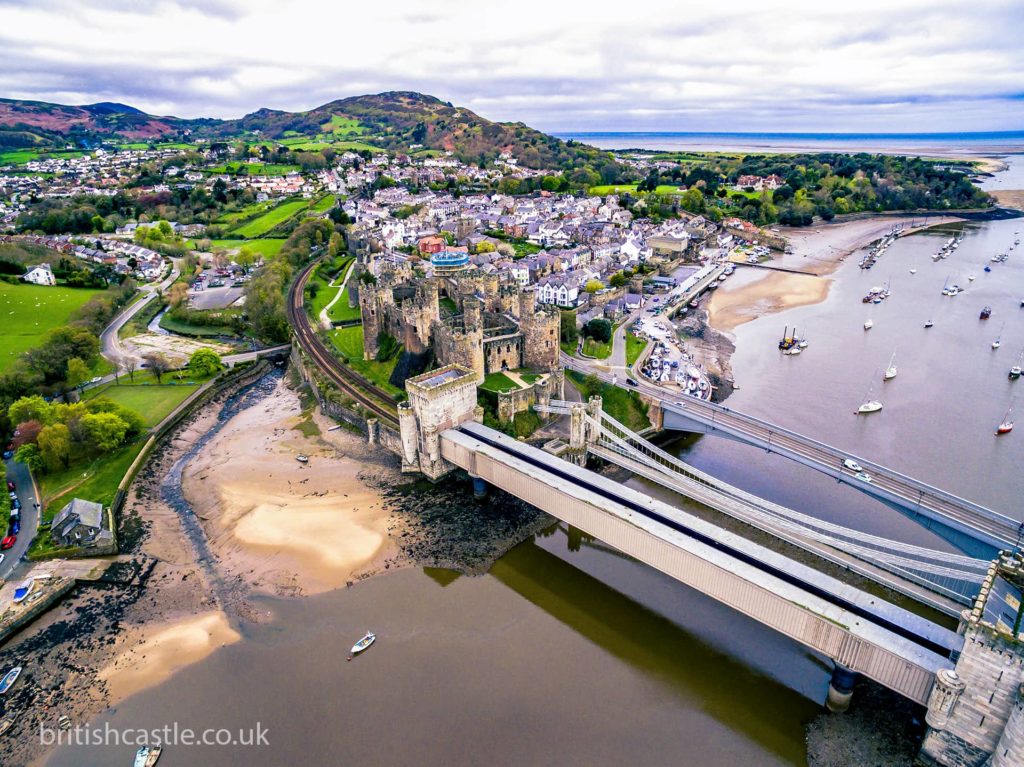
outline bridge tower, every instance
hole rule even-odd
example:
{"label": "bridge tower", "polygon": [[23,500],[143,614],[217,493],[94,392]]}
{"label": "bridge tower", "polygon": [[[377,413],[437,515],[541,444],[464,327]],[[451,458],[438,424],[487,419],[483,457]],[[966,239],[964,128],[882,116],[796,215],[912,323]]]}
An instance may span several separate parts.
{"label": "bridge tower", "polygon": [[455,468],[441,456],[440,433],[469,420],[482,421],[482,411],[477,405],[477,375],[473,370],[457,365],[450,365],[406,380],[406,389],[409,399],[399,405],[399,423],[402,447],[402,472],[422,472],[428,479],[435,481]]}
{"label": "bridge tower", "polygon": [[990,568],[973,608],[962,613],[959,631],[967,640],[953,670],[939,671],[929,698],[925,721],[929,726],[918,756],[918,763],[927,767],[1006,767],[1024,764],[1024,556],[1002,554]]}

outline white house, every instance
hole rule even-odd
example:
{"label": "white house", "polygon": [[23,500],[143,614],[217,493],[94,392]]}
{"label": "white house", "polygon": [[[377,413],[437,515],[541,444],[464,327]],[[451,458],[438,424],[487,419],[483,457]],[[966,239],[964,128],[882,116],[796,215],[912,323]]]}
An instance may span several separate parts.
{"label": "white house", "polygon": [[56,281],[48,263],[42,263],[32,269],[21,277],[26,282],[38,285],[52,286],[56,285]]}
{"label": "white house", "polygon": [[576,275],[555,275],[542,279],[537,285],[537,303],[555,305],[565,308],[572,308],[577,306],[579,302],[580,286],[580,278]]}

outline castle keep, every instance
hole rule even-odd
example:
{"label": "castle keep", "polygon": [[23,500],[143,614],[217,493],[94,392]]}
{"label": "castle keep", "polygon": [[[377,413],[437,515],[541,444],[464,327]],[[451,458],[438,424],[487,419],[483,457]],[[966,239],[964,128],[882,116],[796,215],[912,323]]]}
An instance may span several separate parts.
{"label": "castle keep", "polygon": [[410,278],[406,274],[386,273],[381,275],[378,284],[360,287],[359,299],[364,331],[364,358],[375,358],[383,334],[391,335],[410,352],[419,354],[431,349],[439,365],[458,365],[474,372],[478,381],[491,372],[526,368],[540,372],[551,372],[559,369],[559,344],[560,318],[556,309],[538,308],[534,291],[500,283],[496,276],[467,271],[442,277]]}

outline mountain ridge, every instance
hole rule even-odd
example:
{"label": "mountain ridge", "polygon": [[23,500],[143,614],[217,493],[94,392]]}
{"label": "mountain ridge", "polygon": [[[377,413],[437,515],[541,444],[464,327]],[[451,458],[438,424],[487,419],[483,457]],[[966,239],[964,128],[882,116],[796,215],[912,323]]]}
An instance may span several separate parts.
{"label": "mountain ridge", "polygon": [[358,142],[393,151],[434,150],[450,152],[465,161],[487,163],[507,151],[523,166],[533,168],[560,167],[564,169],[612,161],[610,155],[574,141],[566,141],[534,129],[521,122],[495,122],[432,95],[409,91],[389,91],[381,93],[340,98],[305,111],[291,112],[264,107],[235,119],[191,118],[151,115],[128,105],[106,101],[89,105],[70,105],[0,98],[0,148],[32,147],[69,142],[89,145],[104,140],[164,140],[205,138],[212,139],[281,140],[304,136],[315,142]]}

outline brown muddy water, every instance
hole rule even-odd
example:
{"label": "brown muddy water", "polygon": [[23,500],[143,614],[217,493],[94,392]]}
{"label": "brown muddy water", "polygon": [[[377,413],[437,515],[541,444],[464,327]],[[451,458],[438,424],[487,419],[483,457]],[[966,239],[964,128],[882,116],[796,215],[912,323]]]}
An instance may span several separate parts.
{"label": "brown muddy water", "polygon": [[[303,600],[264,599],[258,603],[275,616],[266,624],[246,626],[246,638],[97,718],[90,726],[151,729],[173,724],[196,729],[266,727],[269,746],[168,747],[159,765],[362,765],[576,764],[793,765],[805,763],[804,724],[817,713],[829,677],[826,665],[801,647],[653,571],[561,527],[517,546],[482,577],[461,577],[449,571],[406,570],[364,581],[350,588]],[[46,763],[52,767],[132,764],[133,746],[62,746]],[[379,634],[377,643],[360,658],[347,662],[348,648],[369,627]]]}

